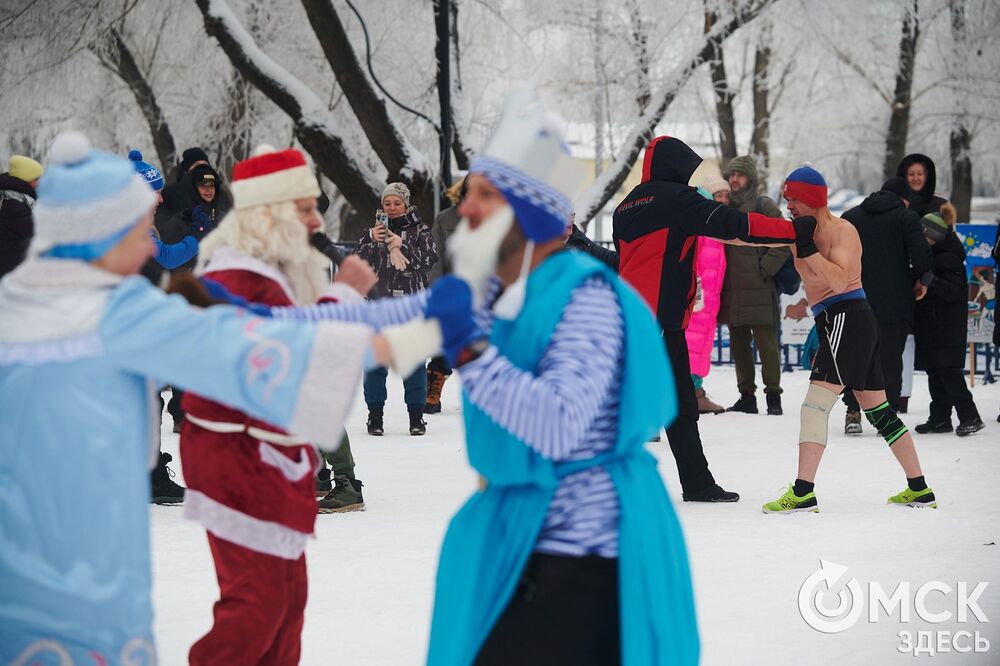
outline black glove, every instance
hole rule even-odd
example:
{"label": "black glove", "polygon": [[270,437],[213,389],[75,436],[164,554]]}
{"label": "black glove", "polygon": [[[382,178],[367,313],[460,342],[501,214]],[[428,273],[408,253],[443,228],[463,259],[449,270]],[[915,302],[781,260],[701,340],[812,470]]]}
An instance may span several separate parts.
{"label": "black glove", "polygon": [[935,280],[936,276],[930,269],[921,276],[920,281],[925,287],[929,287]]}
{"label": "black glove", "polygon": [[581,249],[586,249],[591,245],[591,241],[575,223],[572,227],[571,235],[566,239],[565,244],[569,247]]}
{"label": "black glove", "polygon": [[797,257],[803,259],[818,252],[818,249],[813,238],[817,224],[817,220],[812,216],[802,216],[794,219],[793,221],[796,237],[795,242]]}
{"label": "black glove", "polygon": [[345,257],[340,250],[325,233],[318,231],[311,236],[310,241],[313,247],[325,255],[338,267]]}

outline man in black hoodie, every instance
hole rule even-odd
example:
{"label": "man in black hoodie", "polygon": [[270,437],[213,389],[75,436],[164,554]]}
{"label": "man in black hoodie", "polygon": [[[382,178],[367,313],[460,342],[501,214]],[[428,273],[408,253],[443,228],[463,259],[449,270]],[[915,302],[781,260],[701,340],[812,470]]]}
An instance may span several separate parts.
{"label": "man in black hoodie", "polygon": [[796,240],[792,222],[755,213],[746,213],[703,197],[687,183],[702,160],[690,147],[674,137],[657,137],[647,146],[644,158],[642,180],[615,209],[613,220],[613,239],[619,254],[619,274],[639,292],[654,311],[663,330],[665,345],[673,367],[678,403],[678,416],[666,433],[677,464],[685,501],[737,501],[740,495],[722,489],[714,480],[704,454],[698,428],[698,405],[691,376],[684,330],[690,318],[696,287],[694,259],[696,237],[707,236],[736,243],[790,245]]}
{"label": "man in black hoodie", "polygon": [[[869,304],[879,322],[879,351],[888,402],[898,412],[902,381],[902,356],[907,336],[912,328],[915,300],[914,293],[923,277],[931,268],[931,252],[923,234],[920,219],[908,206],[909,187],[902,177],[893,177],[886,181],[881,190],[871,194],[859,205],[845,212],[842,217],[857,229],[862,245],[862,281]],[[845,434],[860,434],[862,430],[860,408],[852,391],[844,394],[844,401],[848,408],[845,426]]]}

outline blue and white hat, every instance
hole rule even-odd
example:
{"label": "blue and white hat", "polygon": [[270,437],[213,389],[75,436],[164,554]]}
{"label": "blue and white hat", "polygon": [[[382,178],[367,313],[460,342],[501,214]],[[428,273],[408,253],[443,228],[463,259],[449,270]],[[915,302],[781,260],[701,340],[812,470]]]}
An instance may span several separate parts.
{"label": "blue and white hat", "polygon": [[572,201],[582,181],[583,166],[573,160],[563,139],[562,120],[546,112],[531,86],[519,86],[508,98],[496,128],[482,153],[473,160],[468,173],[481,173],[504,194],[527,238],[535,242],[544,242],[559,237],[566,228],[573,210]]}
{"label": "blue and white hat", "polygon": [[144,161],[142,154],[139,150],[132,149],[128,154],[128,159],[132,161],[132,165],[136,172],[145,179],[155,192],[163,189],[164,185],[164,180],[160,171],[154,166]]}
{"label": "blue and white hat", "polygon": [[37,246],[46,256],[81,259],[87,261],[101,257],[150,211],[157,198],[145,178],[136,173],[130,160],[93,149],[88,139],[80,132],[65,132],[57,136],[50,151],[49,163],[39,182],[37,202],[33,210]]}

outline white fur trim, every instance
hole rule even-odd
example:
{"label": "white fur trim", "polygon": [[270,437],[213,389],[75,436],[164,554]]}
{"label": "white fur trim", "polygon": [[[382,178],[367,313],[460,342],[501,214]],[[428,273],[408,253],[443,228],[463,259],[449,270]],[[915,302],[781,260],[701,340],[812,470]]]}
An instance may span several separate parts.
{"label": "white fur trim", "polygon": [[319,197],[320,189],[311,168],[303,165],[259,176],[237,180],[230,183],[236,210],[257,206],[301,199]]}
{"label": "white fur trim", "polygon": [[436,319],[425,319],[421,317],[400,325],[382,328],[381,334],[389,343],[392,369],[405,378],[411,374],[430,357],[437,355],[442,349],[443,337],[439,323]]}
{"label": "white fur trim", "polygon": [[40,247],[46,249],[54,245],[88,243],[105,238],[135,223],[150,212],[155,201],[155,194],[146,181],[137,174],[133,174],[126,188],[112,196],[83,204],[55,205],[40,199],[34,207],[33,212],[37,242]]}
{"label": "white fur trim", "polygon": [[332,282],[324,291],[319,300],[328,299],[332,299],[339,303],[355,303],[363,301],[364,297],[355,289],[349,285],[343,282]]}
{"label": "white fur trim", "polygon": [[185,493],[184,510],[186,518],[200,522],[208,531],[220,538],[253,551],[290,560],[297,560],[304,551],[310,535],[270,521],[266,521],[250,516],[219,502],[196,490],[188,488]]}
{"label": "white fur trim", "polygon": [[[338,447],[345,422],[362,376],[364,357],[371,343],[372,329],[365,325],[336,322],[322,322],[318,324],[310,360],[300,390],[294,414],[288,430],[311,441],[324,450],[331,451]],[[330,377],[338,377],[337,382],[331,382]]]}
{"label": "white fur trim", "polygon": [[251,272],[268,278],[278,283],[291,302],[296,303],[295,296],[287,277],[277,268],[260,259],[247,254],[229,246],[220,246],[214,250],[203,270],[202,275],[215,271],[240,270]]}
{"label": "white fur trim", "polygon": [[22,264],[0,282],[0,342],[15,343],[36,343],[38,347],[35,351],[11,351],[24,363],[29,358],[41,359],[47,356],[42,362],[69,360],[75,355],[79,357],[96,355],[100,350],[100,341],[93,336],[105,311],[112,289],[122,282],[122,277],[97,268],[83,261],[33,258]]}
{"label": "white fur trim", "polygon": [[305,449],[301,449],[299,461],[293,461],[265,441],[260,441],[258,447],[260,456],[263,463],[278,469],[287,480],[294,483],[300,480],[306,475],[311,474],[314,466],[312,460]]}

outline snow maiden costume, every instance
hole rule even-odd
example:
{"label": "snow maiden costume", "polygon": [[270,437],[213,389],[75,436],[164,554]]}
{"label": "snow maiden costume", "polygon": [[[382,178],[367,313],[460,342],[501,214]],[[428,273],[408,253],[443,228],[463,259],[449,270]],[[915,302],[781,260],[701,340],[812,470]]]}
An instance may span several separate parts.
{"label": "snow maiden costume", "polygon": [[[139,276],[124,277],[93,265],[149,214],[156,195],[125,159],[92,150],[84,136],[73,133],[57,137],[34,211],[37,230],[36,254],[0,283],[0,539],[0,663],[151,664],[157,661],[153,642],[148,518],[149,470],[158,446],[155,386],[170,383],[226,403],[323,445],[336,446],[372,333],[368,327],[344,324],[305,325],[260,319],[231,306],[196,312],[179,297],[166,295]],[[61,491],[72,487],[72,498]]]}
{"label": "snow maiden costume", "polygon": [[[676,403],[670,369],[652,314],[636,293],[600,262],[573,251],[554,253],[508,288],[487,314],[489,346],[466,364],[450,343],[449,320],[461,299],[461,279],[445,278],[431,290],[426,315],[441,319],[446,349],[462,377],[469,460],[486,481],[452,520],[441,551],[428,661],[433,666],[464,666],[478,659],[490,663],[557,663],[696,664],[699,648],[687,556],[681,531],[653,457],[643,448],[650,435],[676,415]],[[527,240],[526,257],[535,245],[559,238],[571,214],[565,148],[537,101],[526,92],[513,95],[485,152],[470,167],[500,189],[510,206],[499,213],[514,216]],[[619,654],[589,653],[589,643],[608,629],[577,613],[576,604],[593,605],[591,590],[558,588],[556,578],[564,573],[587,582],[611,582],[606,614]],[[497,221],[489,219],[468,235],[473,244],[481,230]],[[524,286],[523,307],[508,307]]]}

